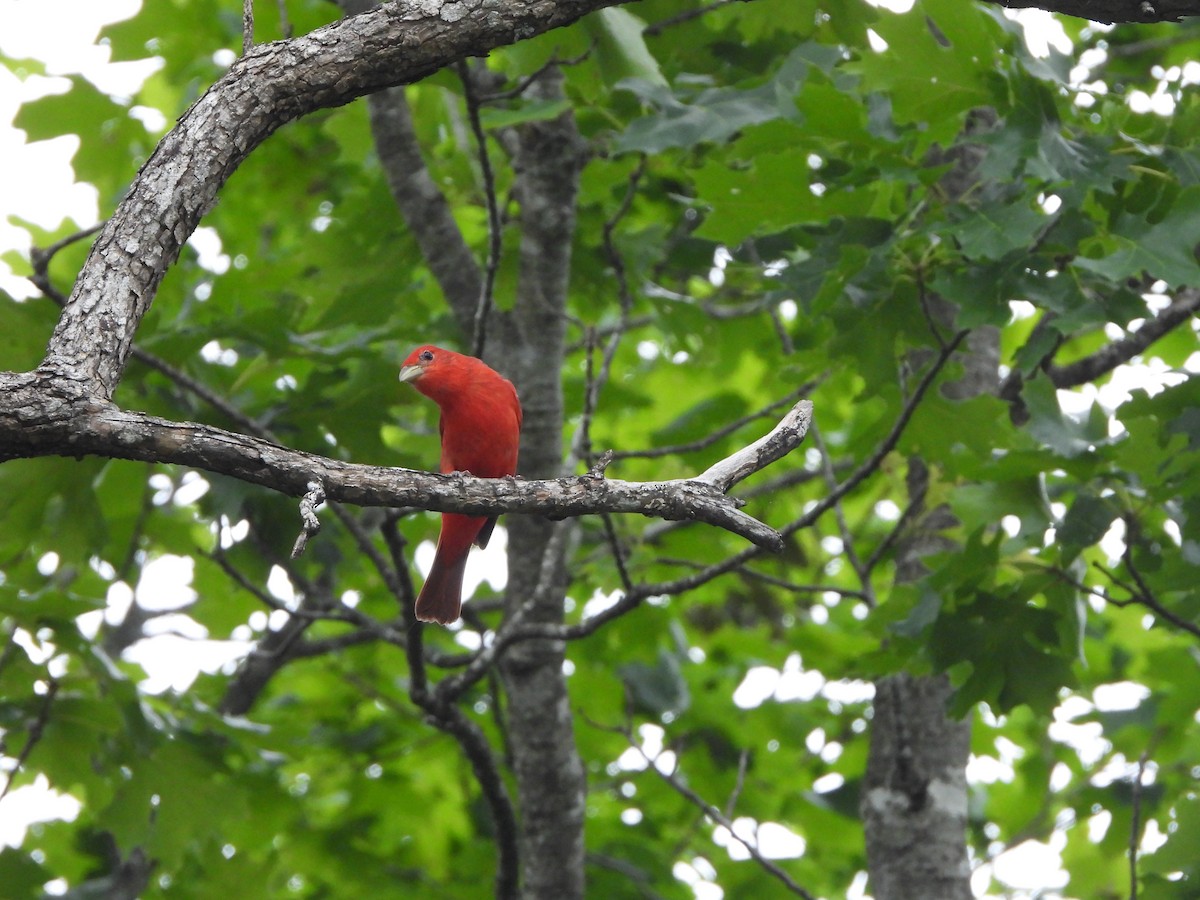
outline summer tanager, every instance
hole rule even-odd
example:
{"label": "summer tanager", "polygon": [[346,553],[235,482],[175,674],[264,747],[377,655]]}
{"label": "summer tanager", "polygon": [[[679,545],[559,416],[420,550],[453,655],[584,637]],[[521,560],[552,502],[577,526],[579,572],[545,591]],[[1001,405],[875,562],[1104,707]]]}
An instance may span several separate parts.
{"label": "summer tanager", "polygon": [[[513,384],[478,359],[427,344],[412,351],[400,369],[399,381],[411,383],[417,390],[437,403],[440,409],[441,461],[441,473],[461,472],[480,477],[512,476],[516,471],[522,410]],[[471,544],[485,548],[497,519],[444,512],[433,565],[417,599],[414,612],[419,620],[447,624],[459,619],[463,576]]]}

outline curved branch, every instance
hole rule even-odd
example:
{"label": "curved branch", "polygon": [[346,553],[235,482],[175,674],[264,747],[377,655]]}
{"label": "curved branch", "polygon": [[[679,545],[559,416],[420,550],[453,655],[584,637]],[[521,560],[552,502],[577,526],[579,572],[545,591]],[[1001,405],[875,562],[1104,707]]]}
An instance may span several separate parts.
{"label": "curved branch", "polygon": [[184,465],[258,484],[297,498],[306,495],[313,481],[321,483],[329,501],[394,508],[404,506],[477,515],[519,512],[565,517],[594,513],[638,513],[663,519],[703,521],[741,535],[762,548],[778,551],[782,546],[781,534],[738,509],[738,502],[723,493],[737,481],[798,447],[805,437],[812,404],[802,400],[769,435],[692,479],[650,482],[629,482],[584,476],[540,481],[474,478],[460,473],[445,475],[343,462],[206,425],[172,421],[125,410],[87,395],[87,387],[73,380],[49,378],[33,373],[0,373],[0,459],[54,455],[71,456],[90,455]]}
{"label": "curved branch", "polygon": [[453,62],[574,22],[591,11],[615,4],[616,0],[458,0],[454,2],[389,2],[361,15],[348,17],[297,38],[258,45],[240,59],[181,118],[143,166],[117,210],[94,243],[51,340],[41,369],[74,380],[91,396],[110,399],[122,375],[136,331],[164,275],[203,216],[214,204],[220,188],[255,147],[282,125],[317,109],[335,107],[389,86],[412,83]]}

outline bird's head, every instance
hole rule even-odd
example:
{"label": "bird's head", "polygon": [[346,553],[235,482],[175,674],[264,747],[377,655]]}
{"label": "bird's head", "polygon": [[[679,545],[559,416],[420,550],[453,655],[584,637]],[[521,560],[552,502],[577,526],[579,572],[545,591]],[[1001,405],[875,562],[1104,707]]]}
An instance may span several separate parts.
{"label": "bird's head", "polygon": [[398,378],[401,383],[410,383],[421,393],[443,406],[461,396],[478,376],[478,370],[485,367],[473,358],[432,345],[423,345],[412,351],[401,367]]}
{"label": "bird's head", "polygon": [[411,383],[416,382],[431,371],[436,371],[439,364],[446,362],[453,353],[431,345],[423,345],[413,350],[405,360],[399,372],[399,381],[403,383]]}

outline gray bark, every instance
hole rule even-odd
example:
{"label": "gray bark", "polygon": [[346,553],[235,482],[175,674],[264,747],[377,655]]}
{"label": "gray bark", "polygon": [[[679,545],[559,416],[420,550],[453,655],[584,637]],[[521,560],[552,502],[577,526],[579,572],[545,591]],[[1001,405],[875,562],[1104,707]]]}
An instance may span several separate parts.
{"label": "gray bark", "polygon": [[966,767],[970,737],[968,724],[947,718],[945,707],[952,690],[945,676],[917,677],[900,674],[877,682],[868,761],[862,801],[872,893],[879,900],[969,900],[972,896],[964,835],[967,817]]}
{"label": "gray bark", "polygon": [[[519,298],[512,312],[492,329],[496,356],[512,374],[525,407],[519,471],[535,477],[553,476],[562,472],[564,415],[561,375],[565,352],[566,304],[579,175],[585,159],[585,147],[570,113],[556,119],[519,128],[515,194],[520,210]],[[516,779],[522,818],[521,840],[525,898],[568,900],[584,896],[584,820],[586,793],[585,773],[575,745],[572,714],[564,672],[565,642],[538,638],[515,645],[500,659],[500,670],[509,703],[507,712],[510,759]],[[555,528],[569,527],[538,515],[509,518],[509,580],[505,603],[509,617],[519,613],[530,623],[562,623],[567,576],[564,541],[549,545]],[[561,97],[561,73],[551,68],[531,89],[537,96]]]}
{"label": "gray bark", "polygon": [[[638,483],[590,477],[564,478],[553,481],[477,478],[350,463],[292,449],[264,440],[197,423],[175,422],[121,409],[87,394],[84,384],[36,371],[32,373],[0,373],[0,458],[89,455],[183,465],[209,472],[227,475],[297,497],[305,495],[313,482],[320,482],[328,499],[362,506],[416,506],[432,510],[494,515],[503,512],[538,512],[567,517],[592,512],[634,512],[668,519],[697,520],[724,527],[770,549],[778,549],[782,540],[776,531],[738,510],[736,501],[724,494],[729,484],[703,473],[697,479]],[[746,448],[745,462],[766,464],[801,444],[803,427],[780,430],[777,453],[763,456]],[[809,408],[806,402],[793,410],[794,414]]]}
{"label": "gray bark", "polygon": [[52,337],[41,370],[79,384],[84,392],[103,399],[112,397],[130,353],[134,335],[164,275],[228,178],[253,149],[283,124],[318,109],[337,106],[386,87],[412,83],[457,60],[486,54],[489,50],[575,21],[589,12],[614,4],[614,0],[486,0],[430,3],[387,3],[361,15],[349,17],[300,37],[256,46],[236,63],[182,117],[155,150],[95,242]]}
{"label": "gray bark", "polygon": [[[946,676],[913,676],[903,673],[877,681],[868,760],[861,803],[872,892],[878,900],[969,900],[972,896],[966,838],[968,805],[965,769],[969,757],[970,721],[950,719],[946,706],[953,691]],[[925,508],[930,472],[923,459],[909,458],[906,488],[914,508],[913,525],[896,545],[896,581],[913,582],[928,573],[922,558],[956,548],[944,532],[958,524],[948,505]],[[991,326],[972,331],[958,357],[965,369],[961,378],[942,387],[943,394],[955,400],[998,391],[999,331]],[[969,142],[969,137],[996,127],[996,116],[982,109],[969,118],[962,142],[944,153],[931,153],[930,164],[954,163],[940,183],[950,197],[961,198],[976,185],[983,149]],[[955,307],[935,294],[922,297],[933,328],[949,328],[953,322]]]}
{"label": "gray bark", "polygon": [[1105,23],[1131,23],[1176,22],[1183,18],[1200,15],[1200,3],[1195,0],[984,0],[1006,8],[1037,8]]}

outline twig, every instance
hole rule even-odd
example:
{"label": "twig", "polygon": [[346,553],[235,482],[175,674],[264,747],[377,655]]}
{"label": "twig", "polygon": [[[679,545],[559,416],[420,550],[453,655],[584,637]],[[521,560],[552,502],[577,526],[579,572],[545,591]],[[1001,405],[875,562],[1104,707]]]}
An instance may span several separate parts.
{"label": "twig", "polygon": [[634,885],[640,896],[646,900],[664,900],[663,896],[652,889],[648,883],[652,880],[646,871],[628,861],[592,851],[587,851],[585,856],[587,864],[610,871],[628,878]]}
{"label": "twig", "polygon": [[243,31],[242,54],[244,56],[250,52],[254,44],[254,23],[253,0],[243,0]]}
{"label": "twig", "polygon": [[[594,328],[590,327],[586,330],[585,370],[585,383],[582,409],[579,426],[573,444],[573,455],[589,466],[589,474],[591,474],[592,462],[592,446],[590,432],[598,391],[596,387],[594,359],[596,333]],[[609,450],[607,454],[610,463],[614,455]]]}
{"label": "twig", "polygon": [[285,39],[289,39],[293,37],[294,31],[286,6],[286,0],[277,0],[278,11],[280,19],[281,33]]}
{"label": "twig", "polygon": [[[834,505],[835,518],[843,545],[843,552],[859,579],[864,599],[870,608],[874,608],[877,604],[870,578],[870,570],[859,557],[854,546],[854,538],[847,523],[842,505],[840,501]],[[821,458],[822,471],[827,485],[831,491],[836,489],[837,483],[830,456],[816,423],[813,423],[810,429]]]}
{"label": "twig", "polygon": [[12,788],[18,775],[42,737],[50,716],[51,709],[60,687],[59,681],[52,677],[48,677],[46,691],[43,697],[36,718],[30,727],[27,741],[16,758],[14,767],[9,774],[3,787],[0,791],[0,802],[6,797]]}
{"label": "twig", "polygon": [[[406,652],[409,669],[409,694],[413,704],[427,714],[429,722],[455,739],[468,759],[488,805],[496,831],[497,869],[495,880],[495,896],[504,900],[516,900],[519,894],[519,875],[520,859],[516,815],[491,747],[479,726],[469,719],[447,696],[448,692],[441,689],[451,678],[443,679],[436,690],[430,690],[426,671],[422,644],[424,627],[416,618],[415,610],[411,604],[404,604],[403,613],[407,633]],[[389,545],[394,554],[403,551],[398,532],[393,528],[385,530],[385,536],[391,535]]]}
{"label": "twig", "polygon": [[791,593],[800,594],[822,594],[829,593],[844,597],[866,601],[867,597],[863,591],[847,588],[818,584],[801,584],[790,582],[785,579],[763,573],[745,566],[741,566],[733,571],[748,578],[766,583]]}
{"label": "twig", "polygon": [[864,569],[868,574],[874,571],[882,559],[895,543],[909,523],[923,507],[928,481],[924,481],[919,496],[912,497],[893,526],[883,540],[874,550],[864,564]]}
{"label": "twig", "polygon": [[737,802],[743,790],[750,754],[748,748],[743,748],[739,756],[738,770],[734,787],[727,801],[723,812],[726,817],[731,819]]}
{"label": "twig", "polygon": [[[1099,563],[1093,563],[1094,567],[1106,575],[1114,583],[1130,593],[1130,598],[1119,600],[1105,593],[1085,588],[1091,593],[1118,607],[1137,605],[1145,607],[1161,618],[1195,637],[1200,639],[1200,626],[1181,617],[1169,610],[1158,601],[1138,572],[1134,577],[1138,584],[1135,588],[1117,578],[1115,574]],[[1125,562],[1133,574],[1136,570],[1131,568],[1127,545]]]}
{"label": "twig", "polygon": [[653,316],[645,315],[641,316],[630,317],[626,323],[619,322],[602,325],[588,325],[575,317],[571,317],[567,320],[571,325],[580,328],[584,331],[584,338],[567,345],[564,351],[564,355],[570,355],[587,349],[587,331],[592,330],[598,338],[608,337],[617,332],[623,333],[633,330],[652,326],[657,322]]}
{"label": "twig", "polygon": [[716,1],[694,9],[688,10],[649,25],[643,30],[643,35],[647,37],[657,36],[667,29],[685,23],[740,0],[714,0]]}
{"label": "twig", "polygon": [[592,414],[598,405],[600,392],[609,380],[615,355],[628,328],[634,301],[628,282],[627,272],[622,255],[616,246],[614,236],[616,228],[631,207],[647,162],[644,154],[630,175],[626,191],[619,206],[605,222],[602,232],[602,240],[606,255],[617,279],[620,316],[617,324],[612,330],[604,349],[598,374],[593,373],[592,354],[595,346],[596,330],[590,327],[587,333],[587,380],[584,402],[584,411],[565,469],[570,472],[579,458],[591,465],[590,425]]}
{"label": "twig", "polygon": [[785,396],[716,430],[701,438],[685,443],[642,450],[620,451],[613,451],[611,460],[616,461],[631,459],[653,459],[671,455],[681,455],[706,449],[748,424],[777,413],[778,410],[809,394],[825,379],[822,377],[805,383]]}
{"label": "twig", "polygon": [[936,341],[940,349],[944,349],[946,345],[946,340],[930,306],[930,300],[925,281],[923,264],[918,263],[915,270],[915,282],[921,309],[930,332]]}
{"label": "twig", "polygon": [[48,274],[49,264],[57,253],[78,241],[83,240],[99,232],[107,223],[103,221],[71,234],[45,248],[32,247],[30,251],[30,260],[33,271],[30,281],[40,290],[60,305],[65,305],[66,297],[51,284]]}
{"label": "twig", "polygon": [[1143,791],[1143,780],[1151,749],[1148,747],[1139,758],[1135,775],[1131,788],[1131,822],[1128,849],[1130,885],[1129,900],[1138,900],[1138,883],[1137,866],[1141,827],[1141,810]]}
{"label": "twig", "polygon": [[224,553],[219,550],[209,554],[209,558],[213,561],[236,583],[269,609],[285,613],[294,618],[310,621],[332,621],[352,624],[373,634],[380,639],[398,646],[404,646],[404,635],[364,614],[337,601],[317,609],[291,608],[257,586],[225,557]]}
{"label": "twig", "polygon": [[652,771],[675,791],[695,806],[711,821],[724,827],[732,838],[742,845],[754,860],[767,872],[782,883],[794,895],[810,900],[816,900],[811,894],[799,885],[782,869],[772,861],[763,856],[755,843],[745,839],[736,833],[734,822],[719,809],[706,801],[677,777],[675,771],[669,772],[663,771],[658,765],[658,757],[649,757],[626,726],[619,729],[611,729],[623,735],[627,740],[631,748],[635,749],[646,763],[648,769]]}
{"label": "twig", "polygon": [[[340,504],[331,504],[331,510],[351,535],[360,552],[375,568],[384,584],[400,606],[406,602],[413,603],[414,595],[407,563],[402,553],[397,557],[394,553],[390,564],[380,552],[360,522],[347,508]],[[404,541],[395,527],[404,512],[400,510],[389,510],[380,526],[380,530],[390,550],[392,543],[392,532],[402,548]]]}
{"label": "twig", "polygon": [[601,518],[604,528],[623,589],[628,592],[634,588],[627,568],[624,551],[621,545],[610,515],[604,514]]}
{"label": "twig", "polygon": [[1120,608],[1132,605],[1143,606],[1180,629],[1200,639],[1200,626],[1183,619],[1164,607],[1150,594],[1144,594],[1119,578],[1116,574],[1100,563],[1092,563],[1093,567],[1102,573],[1115,585],[1129,592],[1131,596],[1125,599],[1117,599],[1102,587],[1085,584],[1060,567],[1044,564],[1040,567],[1082,592]]}
{"label": "twig", "polygon": [[790,334],[780,314],[777,306],[772,305],[768,310],[768,314],[771,320],[780,341],[782,353],[786,356],[792,355],[795,351],[794,343]]}
{"label": "twig", "polygon": [[538,81],[543,74],[551,69],[579,65],[589,57],[594,47],[594,43],[577,56],[565,59],[560,58],[556,53],[531,74],[520,79],[514,87],[500,91],[488,93],[480,95],[479,100],[480,105],[492,104],[501,101],[513,99],[521,95],[531,86]]}
{"label": "twig", "polygon": [[296,539],[291,552],[291,559],[296,559],[304,552],[310,539],[320,531],[321,523],[317,513],[317,508],[326,501],[324,489],[320,482],[315,480],[309,483],[309,490],[301,499],[299,505],[299,512],[302,522],[302,528]]}
{"label": "twig", "polygon": [[487,320],[493,304],[494,286],[501,255],[501,222],[496,196],[495,181],[487,146],[487,137],[482,125],[479,100],[469,67],[465,60],[458,63],[457,70],[463,87],[468,119],[477,144],[477,151],[484,191],[488,221],[489,247],[483,282],[475,311],[472,350],[474,356],[482,359],[486,341]]}
{"label": "twig", "polygon": [[[944,348],[915,389],[887,436],[870,456],[860,465],[836,488],[804,514],[779,530],[785,537],[810,526],[843,497],[848,494],[877,470],[885,458],[895,447],[924,396],[957,347],[968,334],[963,330]],[[756,547],[750,547],[720,562],[707,567],[694,575],[677,581],[641,586],[646,595],[665,594],[677,595],[694,589],[718,576],[734,569],[762,552]]]}

